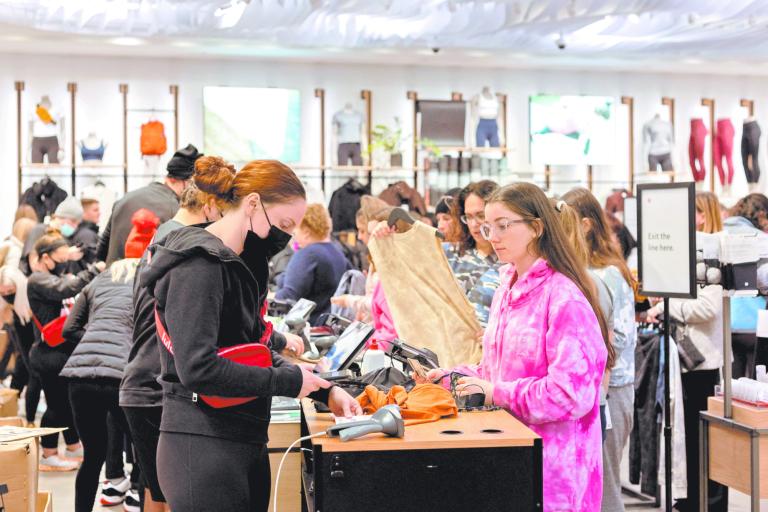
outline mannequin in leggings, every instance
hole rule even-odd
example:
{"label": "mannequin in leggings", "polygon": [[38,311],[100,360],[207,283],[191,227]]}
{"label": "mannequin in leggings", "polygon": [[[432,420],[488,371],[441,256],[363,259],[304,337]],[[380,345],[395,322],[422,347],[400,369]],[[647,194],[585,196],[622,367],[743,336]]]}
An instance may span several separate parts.
{"label": "mannequin in leggings", "polygon": [[750,117],[744,120],[741,145],[742,162],[748,184],[758,184],[760,177],[760,171],[758,154],[759,146],[759,141],[761,134],[761,130],[756,120]]}
{"label": "mannequin in leggings", "polygon": [[703,120],[699,118],[693,118],[691,121],[691,134],[689,142],[689,153],[690,165],[694,180],[697,182],[703,182],[706,176],[706,167],[704,161],[705,142],[708,131],[704,124]]}
{"label": "mannequin in leggings", "polygon": [[[170,233],[165,240],[150,247],[149,264],[140,277],[141,284],[156,301],[158,333],[166,332],[160,350],[163,403],[157,458],[158,481],[173,512],[198,510],[267,511],[271,487],[267,440],[272,396],[311,397],[326,402],[335,414],[345,416],[361,413],[359,405],[348,393],[272,351],[272,366],[262,367],[237,364],[217,355],[219,349],[249,343],[269,344],[272,328],[263,318],[267,289],[269,258],[284,248],[306,211],[305,191],[300,181],[288,167],[277,161],[252,161],[235,174],[233,167],[217,157],[195,171],[195,185],[229,203],[225,216],[205,228],[188,227]],[[216,409],[204,400],[205,395],[251,398],[241,405]]]}
{"label": "mannequin in leggings", "polygon": [[[734,135],[734,126],[729,118],[718,119],[713,149],[714,155],[715,165],[719,175],[721,185],[726,189],[730,187],[734,174],[734,169],[732,156]],[[724,157],[727,167],[727,171],[722,161]]]}

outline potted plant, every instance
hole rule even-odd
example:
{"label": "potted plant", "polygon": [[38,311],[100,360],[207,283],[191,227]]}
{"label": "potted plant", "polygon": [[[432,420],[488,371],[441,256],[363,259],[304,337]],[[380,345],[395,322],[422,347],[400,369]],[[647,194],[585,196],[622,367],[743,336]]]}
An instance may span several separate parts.
{"label": "potted plant", "polygon": [[388,126],[383,124],[377,124],[372,131],[371,151],[378,148],[388,154],[390,159],[390,165],[393,167],[402,167],[402,155],[401,144],[405,139],[402,133],[402,129],[399,118],[395,117],[395,125],[393,129]]}

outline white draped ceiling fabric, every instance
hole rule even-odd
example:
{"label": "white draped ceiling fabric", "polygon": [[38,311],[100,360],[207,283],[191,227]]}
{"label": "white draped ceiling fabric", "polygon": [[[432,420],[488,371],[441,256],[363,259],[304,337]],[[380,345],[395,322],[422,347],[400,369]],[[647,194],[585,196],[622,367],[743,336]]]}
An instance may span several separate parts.
{"label": "white draped ceiling fabric", "polygon": [[[529,56],[567,55],[583,58],[631,59],[637,58],[765,60],[768,53],[768,1],[762,0],[297,0],[17,0],[0,0],[0,24],[41,32],[119,38],[129,46],[133,38],[142,40],[136,45],[159,41],[185,41],[190,47],[206,40],[229,43],[271,45],[276,48],[342,52],[381,49],[400,51],[437,48],[494,53],[515,52]],[[561,52],[555,42],[561,36],[566,48]]]}

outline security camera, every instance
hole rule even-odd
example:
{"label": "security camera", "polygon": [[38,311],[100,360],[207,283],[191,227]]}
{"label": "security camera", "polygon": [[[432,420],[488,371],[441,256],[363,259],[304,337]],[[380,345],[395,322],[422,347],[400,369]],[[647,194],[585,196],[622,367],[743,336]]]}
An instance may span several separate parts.
{"label": "security camera", "polygon": [[440,52],[440,48],[438,47],[434,47],[433,46],[432,51],[434,54],[438,54]]}
{"label": "security camera", "polygon": [[566,49],[567,44],[565,39],[562,34],[556,39],[555,43],[558,49],[562,50]]}

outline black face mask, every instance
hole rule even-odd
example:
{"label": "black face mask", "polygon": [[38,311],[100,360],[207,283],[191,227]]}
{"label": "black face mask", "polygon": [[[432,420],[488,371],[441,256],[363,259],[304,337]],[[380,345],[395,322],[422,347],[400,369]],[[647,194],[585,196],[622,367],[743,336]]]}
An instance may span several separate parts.
{"label": "black face mask", "polygon": [[270,227],[269,231],[266,238],[262,238],[254,233],[251,219],[251,228],[246,236],[245,247],[249,250],[257,250],[266,253],[268,259],[284,249],[291,239],[291,235],[273,225],[270,220],[262,203],[262,207],[266,219]]}
{"label": "black face mask", "polygon": [[66,262],[55,262],[55,264],[54,268],[50,270],[51,273],[55,275],[60,276],[66,273],[67,273],[68,267],[68,263]]}
{"label": "black face mask", "polygon": [[3,300],[5,300],[8,304],[13,305],[14,303],[16,294],[14,292],[13,294],[9,294],[5,295],[2,296]]}

